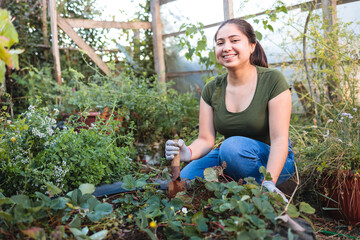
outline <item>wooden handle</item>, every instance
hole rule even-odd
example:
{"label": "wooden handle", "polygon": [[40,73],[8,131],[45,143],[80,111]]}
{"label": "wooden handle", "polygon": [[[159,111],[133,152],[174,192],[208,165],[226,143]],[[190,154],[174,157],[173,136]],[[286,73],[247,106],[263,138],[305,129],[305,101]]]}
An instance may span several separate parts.
{"label": "wooden handle", "polygon": [[[180,148],[179,150],[179,154],[175,155],[174,156],[174,157],[171,164],[172,167],[180,167]],[[176,142],[179,140],[174,140],[172,141]]]}
{"label": "wooden handle", "polygon": [[174,167],[180,167],[180,153],[176,155],[175,155],[172,161],[171,166]]}

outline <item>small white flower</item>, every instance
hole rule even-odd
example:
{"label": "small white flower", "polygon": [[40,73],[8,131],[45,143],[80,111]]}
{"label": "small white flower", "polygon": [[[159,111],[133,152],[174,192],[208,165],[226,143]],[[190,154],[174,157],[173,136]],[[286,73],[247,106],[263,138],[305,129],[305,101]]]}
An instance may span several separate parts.
{"label": "small white flower", "polygon": [[188,212],[187,208],[184,207],[180,210],[185,214],[189,213]]}
{"label": "small white flower", "polygon": [[327,122],[327,124],[333,122],[333,119],[329,119]]}
{"label": "small white flower", "polygon": [[356,112],[357,112],[357,108],[353,108],[353,111]]}
{"label": "small white flower", "polygon": [[341,144],[343,141],[339,138],[337,138],[337,142],[338,140]]}
{"label": "small white flower", "polygon": [[318,127],[316,125],[312,125],[312,128],[315,129]]}
{"label": "small white flower", "polygon": [[329,130],[326,131],[328,132],[324,135],[322,136],[325,138],[327,138],[329,135]]}

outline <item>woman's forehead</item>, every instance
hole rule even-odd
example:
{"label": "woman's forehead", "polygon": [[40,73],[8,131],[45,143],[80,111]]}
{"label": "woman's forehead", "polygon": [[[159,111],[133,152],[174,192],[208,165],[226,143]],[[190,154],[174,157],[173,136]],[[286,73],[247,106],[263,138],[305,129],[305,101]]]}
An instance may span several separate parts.
{"label": "woman's forehead", "polygon": [[220,28],[219,30],[216,37],[218,38],[216,39],[222,38],[226,38],[238,36],[243,37],[244,35],[235,24],[227,24]]}

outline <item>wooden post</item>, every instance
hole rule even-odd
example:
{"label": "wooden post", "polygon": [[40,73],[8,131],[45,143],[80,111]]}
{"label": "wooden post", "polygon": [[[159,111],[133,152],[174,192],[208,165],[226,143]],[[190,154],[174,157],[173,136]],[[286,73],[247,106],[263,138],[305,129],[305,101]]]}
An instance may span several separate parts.
{"label": "wooden post", "polygon": [[[42,0],[42,28],[44,41],[43,42],[45,46],[49,45],[48,41],[47,24],[47,0]],[[48,58],[48,51],[46,48],[44,51],[44,56],[47,62]]]}
{"label": "wooden post", "polygon": [[160,4],[159,0],[151,0],[151,6],[152,22],[153,42],[155,69],[156,73],[158,74],[159,80],[161,83],[165,83],[166,81],[165,63],[164,56],[162,37],[162,25],[160,17]]}
{"label": "wooden post", "polygon": [[233,7],[233,0],[223,0],[224,20],[228,20],[229,19],[234,18]]}
{"label": "wooden post", "polygon": [[51,19],[51,23],[52,43],[52,50],[54,58],[54,65],[56,78],[60,86],[62,84],[61,75],[60,59],[58,43],[57,21],[56,1],[57,0],[49,0],[49,14]]}
{"label": "wooden post", "polygon": [[[323,19],[323,23],[326,27],[324,33],[325,39],[329,39],[327,36],[333,29],[334,24],[336,24],[337,17],[336,8],[336,0],[323,0],[321,1],[322,5]],[[328,91],[328,95],[331,101],[341,101],[340,96],[340,95],[336,93],[336,89],[338,88],[338,83],[336,82],[336,78],[338,78],[331,75],[327,75],[326,78]],[[334,73],[337,75],[339,72],[338,66],[337,68],[336,64],[335,66],[327,66],[327,68],[332,69],[334,69]],[[329,59],[334,58],[335,58],[334,53],[327,51],[326,54],[327,55]],[[330,39],[332,42],[328,44],[333,45],[337,44],[337,39]]]}
{"label": "wooden post", "polygon": [[58,14],[58,25],[80,48],[85,51],[88,56],[93,60],[106,75],[110,75],[110,70],[106,64],[102,60],[88,44],[74,31],[72,27],[66,20],[67,19],[61,18]]}

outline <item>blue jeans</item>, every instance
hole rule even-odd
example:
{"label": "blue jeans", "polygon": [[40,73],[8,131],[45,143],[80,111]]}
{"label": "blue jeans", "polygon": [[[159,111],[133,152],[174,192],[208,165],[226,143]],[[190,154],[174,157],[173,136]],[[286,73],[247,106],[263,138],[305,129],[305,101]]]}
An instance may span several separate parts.
{"label": "blue jeans", "polygon": [[[259,168],[263,166],[266,168],[270,151],[270,146],[262,142],[248,138],[239,136],[234,136],[228,138],[222,143],[220,147],[213,150],[203,157],[192,161],[183,168],[181,172],[181,178],[195,179],[195,177],[204,177],[204,170],[207,168],[217,166],[222,166],[222,162],[226,162],[226,167],[223,173],[237,181],[246,177],[254,177],[259,184],[263,181],[263,174],[259,172]],[[277,184],[281,184],[290,178],[293,174],[295,170],[294,163],[294,154],[289,140],[288,155],[280,176],[278,179]]]}

